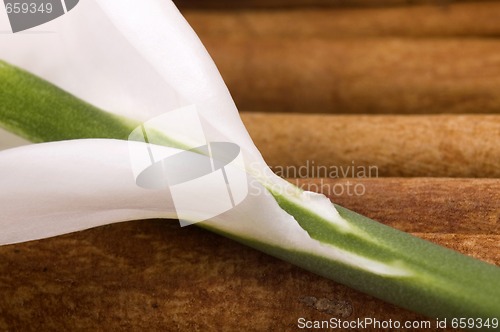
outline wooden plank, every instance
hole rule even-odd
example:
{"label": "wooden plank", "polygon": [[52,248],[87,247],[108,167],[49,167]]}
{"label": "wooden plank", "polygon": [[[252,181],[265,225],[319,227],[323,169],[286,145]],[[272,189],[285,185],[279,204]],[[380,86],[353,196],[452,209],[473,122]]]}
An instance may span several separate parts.
{"label": "wooden plank", "polygon": [[[379,220],[392,227],[408,232],[420,233],[485,235],[500,234],[500,179],[404,178],[378,178],[364,179],[348,178],[346,179],[296,179],[290,181],[300,186],[305,190],[320,192],[329,197],[333,202],[374,219]],[[500,252],[492,252],[496,255],[500,258]]]}
{"label": "wooden plank", "polygon": [[422,114],[445,113],[500,113],[500,42],[494,39],[396,39],[392,38],[327,40],[321,39],[250,39],[236,40],[228,38],[205,38],[203,42],[211,54],[240,110],[251,111],[363,114]]}
{"label": "wooden plank", "polygon": [[369,116],[313,115],[300,115],[249,113],[241,113],[244,122],[256,145],[262,153],[268,164],[283,177],[337,177],[342,177],[343,170],[347,177],[352,177],[351,167],[362,170],[372,177],[404,176],[461,177],[481,177],[500,178],[500,115],[459,115],[409,116],[393,116],[389,115]]}
{"label": "wooden plank", "polygon": [[500,36],[500,23],[498,17],[500,10],[500,2],[474,2],[470,3],[457,3],[444,7],[428,5],[420,6],[410,6],[390,8],[374,8],[368,9],[336,8],[281,10],[220,10],[216,11],[196,10],[184,10],[183,14],[194,29],[202,39],[212,37],[241,39],[270,38],[327,38],[400,37],[422,38],[427,37],[489,37],[494,38]]}
{"label": "wooden plank", "polygon": [[240,0],[236,1],[230,0],[174,0],[175,4],[180,8],[192,8],[215,9],[246,9],[250,8],[267,9],[299,8],[310,7],[357,7],[362,8],[373,7],[396,6],[405,6],[419,4],[432,4],[438,6],[445,6],[455,2],[472,1],[474,2],[478,0],[269,0]]}

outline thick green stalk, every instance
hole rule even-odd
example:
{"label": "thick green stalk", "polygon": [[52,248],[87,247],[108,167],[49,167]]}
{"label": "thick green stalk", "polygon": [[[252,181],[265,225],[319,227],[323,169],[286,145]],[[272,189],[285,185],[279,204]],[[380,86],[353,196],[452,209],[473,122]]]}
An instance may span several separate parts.
{"label": "thick green stalk", "polygon": [[[339,206],[335,206],[348,227],[336,224],[313,209],[307,202],[269,189],[281,207],[295,218],[298,223],[314,241],[319,241],[334,252],[347,253],[346,257],[354,257],[353,261],[332,259],[298,247],[292,250],[270,245],[255,239],[248,239],[245,235],[223,234],[238,241],[337,281],[392,303],[431,316],[440,317],[499,318],[500,314],[500,268],[471,258],[383,225]],[[50,141],[80,138],[107,138],[126,139],[138,123],[103,111],[22,70],[0,61],[0,125],[34,142]],[[176,143],[167,138],[171,146]],[[358,262],[368,262],[366,266]],[[222,234],[220,230],[211,229]]]}
{"label": "thick green stalk", "polygon": [[127,139],[129,134],[139,123],[101,110],[81,100],[51,84],[25,71],[10,65],[0,60],[0,126],[12,132],[33,142],[44,142],[83,138],[106,138]]}
{"label": "thick green stalk", "polygon": [[344,234],[326,226],[317,226],[325,223],[312,212],[290,202],[277,197],[281,207],[294,216],[301,226],[308,231],[312,238],[321,239],[325,243],[358,253],[364,257],[398,267],[408,272],[408,276],[388,276],[378,275],[340,264],[339,266],[318,256],[307,260],[286,252],[274,254],[280,257],[317,273],[400,306],[434,317],[447,317],[498,318],[500,314],[500,268],[450,250],[384,225],[339,206],[335,206],[342,217],[361,232],[370,235],[370,239],[354,234]]}

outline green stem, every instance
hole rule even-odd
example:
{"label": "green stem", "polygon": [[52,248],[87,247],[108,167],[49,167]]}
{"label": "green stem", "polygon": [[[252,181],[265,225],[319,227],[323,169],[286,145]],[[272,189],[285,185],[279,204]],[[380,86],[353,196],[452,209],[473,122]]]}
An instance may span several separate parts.
{"label": "green stem", "polygon": [[45,142],[84,138],[113,138],[126,140],[131,132],[139,123],[101,110],[47,82],[23,70],[8,64],[0,60],[0,126],[12,132],[33,142]]}
{"label": "green stem", "polygon": [[315,216],[313,211],[309,211],[280,197],[276,198],[283,209],[295,217],[299,223],[313,238],[320,239],[324,242],[359,254],[371,260],[402,268],[408,272],[408,276],[396,276],[378,275],[340,264],[336,264],[321,257],[313,257],[304,260],[299,254],[284,252],[274,254],[280,257],[319,274],[405,308],[433,317],[449,317],[492,318],[500,316],[500,268],[472,258],[381,224],[342,207],[336,206],[341,216],[361,232],[370,235],[370,240],[352,233],[346,234],[331,228],[318,226],[326,223]]}
{"label": "green stem", "polygon": [[[346,253],[369,264],[365,266],[353,262],[337,260],[301,250],[298,246],[295,250],[281,248],[239,235],[229,234],[224,235],[319,274],[400,306],[434,317],[494,318],[500,316],[500,268],[471,258],[383,225],[339,206],[335,206],[347,227],[333,223],[311,208],[306,201],[297,200],[268,188],[282,208],[292,216],[314,241],[318,241],[332,250]],[[83,138],[106,138],[125,139],[139,123],[103,111],[65,92],[51,84],[22,70],[0,61],[0,124],[9,130],[34,142],[39,142]],[[171,145],[173,140],[165,138]],[[378,270],[368,266],[379,266]],[[211,229],[219,233],[223,233],[216,229]]]}

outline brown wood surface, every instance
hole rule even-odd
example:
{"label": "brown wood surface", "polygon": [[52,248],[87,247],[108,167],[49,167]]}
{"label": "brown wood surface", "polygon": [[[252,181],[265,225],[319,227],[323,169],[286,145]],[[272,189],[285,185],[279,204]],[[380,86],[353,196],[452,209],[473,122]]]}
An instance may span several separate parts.
{"label": "brown wood surface", "polygon": [[[182,228],[175,221],[152,220],[122,223],[39,241],[0,247],[0,331],[185,331],[189,330],[230,331],[272,331],[297,330],[297,320],[301,317],[311,320],[326,320],[332,317],[348,320],[370,317],[382,320],[423,320],[427,318],[393,306],[193,226]],[[371,179],[358,182],[366,187],[366,195],[358,197],[334,196],[334,200],[392,226],[491,263],[500,265],[500,184],[498,180],[480,179]],[[333,180],[302,179],[301,185],[344,183]]]}
{"label": "brown wood surface", "polygon": [[[500,233],[500,179],[462,179],[440,178],[388,178],[356,179],[349,178],[341,179],[299,179],[289,180],[306,190],[320,192],[328,196],[333,202],[374,219],[395,228],[408,232],[419,233],[478,235],[485,236]],[[500,251],[489,253],[500,259]],[[479,241],[476,250],[482,251]],[[354,186],[360,187],[355,192]]]}
{"label": "brown wood surface", "polygon": [[[315,177],[319,176],[328,177],[324,169],[350,172],[349,167],[361,168],[367,170],[371,167],[375,167],[379,177],[396,176],[472,177],[483,177],[500,178],[500,115],[459,115],[399,116],[382,115],[374,116],[306,115],[247,113],[242,113],[242,118],[256,145],[262,153],[266,161],[277,173],[291,166],[289,171],[278,175],[286,177],[295,177],[292,171]],[[313,175],[312,170],[318,171]]]}
{"label": "brown wood surface", "polygon": [[216,9],[246,9],[250,8],[271,9],[276,9],[304,7],[357,7],[361,8],[387,6],[403,6],[419,4],[432,4],[438,6],[446,6],[452,3],[459,2],[474,2],[478,0],[174,0],[174,3],[181,8],[193,8]]}
{"label": "brown wood surface", "polygon": [[316,39],[254,39],[236,40],[228,38],[204,38],[203,42],[211,54],[240,110],[245,111],[329,113],[431,114],[436,113],[500,113],[500,43],[495,39],[406,39],[394,38],[372,39],[338,39],[334,40]]}
{"label": "brown wood surface", "polygon": [[238,11],[228,10],[209,11],[203,10],[184,10],[183,14],[201,39],[212,37],[228,38],[249,40],[256,38],[289,38],[293,39],[308,38],[324,38],[328,39],[339,38],[392,37],[426,38],[451,37],[487,37],[494,38],[500,36],[500,26],[498,16],[500,9],[500,2],[473,2],[471,3],[455,3],[445,7],[428,5],[424,6],[410,6],[390,8],[353,9],[349,8],[342,9],[336,8],[324,9],[304,8],[293,10],[279,10],[275,11],[257,10],[242,10]]}

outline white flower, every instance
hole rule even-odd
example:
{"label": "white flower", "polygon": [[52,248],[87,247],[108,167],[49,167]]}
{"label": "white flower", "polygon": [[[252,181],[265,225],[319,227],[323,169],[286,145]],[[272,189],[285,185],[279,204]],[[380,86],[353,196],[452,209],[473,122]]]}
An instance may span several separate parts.
{"label": "white flower", "polygon": [[[240,147],[251,188],[249,195],[237,206],[199,225],[388,301],[432,316],[451,317],[495,317],[500,309],[500,269],[436,246],[384,226],[342,208],[336,209],[324,195],[301,191],[271,172],[243,126],[233,101],[217,69],[201,43],[170,0],[85,0],[67,14],[37,28],[14,34],[0,34],[0,59],[32,72],[89,103],[118,116],[110,116],[92,107],[94,117],[85,119],[86,131],[91,134],[96,119],[106,119],[111,127],[130,128],[166,113],[194,105],[203,119],[207,141],[231,142]],[[0,151],[0,245],[39,239],[120,221],[151,218],[176,218],[175,208],[168,188],[153,190],[140,188],[136,183],[129,156],[129,146],[146,146],[148,141],[131,143],[116,139],[81,139],[28,145]],[[31,137],[29,131],[49,131],[52,125],[62,126],[66,133],[79,126],[75,121],[86,116],[66,109],[51,114],[60,114],[61,118],[46,120],[41,110],[47,110],[46,98],[66,95],[0,61],[0,95],[6,102],[0,105],[0,124]],[[51,95],[35,94],[43,106],[37,111],[36,99],[21,107],[9,103],[22,102],[34,85]],[[181,151],[175,146],[154,147],[163,156]],[[160,133],[184,144],[182,130]],[[8,22],[4,12],[0,11],[0,31],[8,30]],[[179,128],[191,128],[180,118]],[[73,99],[71,105],[84,103]],[[23,114],[12,114],[14,108]],[[9,145],[27,143],[21,140]]]}
{"label": "white flower", "polygon": [[[297,200],[303,193],[271,173],[244,127],[233,101],[215,65],[196,35],[171,1],[138,1],[87,0],[64,16],[29,32],[0,36],[1,50],[0,57],[45,79],[100,108],[140,121],[145,121],[161,114],[190,105],[195,105],[212,130],[207,134],[212,141],[223,140],[238,144],[242,149],[247,167],[264,185],[289,191]],[[136,185],[131,170],[127,142],[116,140],[75,140],[64,142],[40,144],[5,151],[0,154],[0,168],[3,172],[0,187],[9,189],[0,192],[0,205],[2,212],[0,243],[12,243],[52,236],[119,221],[150,218],[176,218],[175,210],[167,190],[144,190]],[[312,240],[290,214],[282,210],[261,184],[252,183],[258,194],[250,194],[242,204],[204,225],[220,231],[277,246],[296,249],[300,242],[303,250],[323,251],[320,241]],[[315,197],[310,203],[322,207],[327,217],[335,222],[338,214],[325,197]]]}

